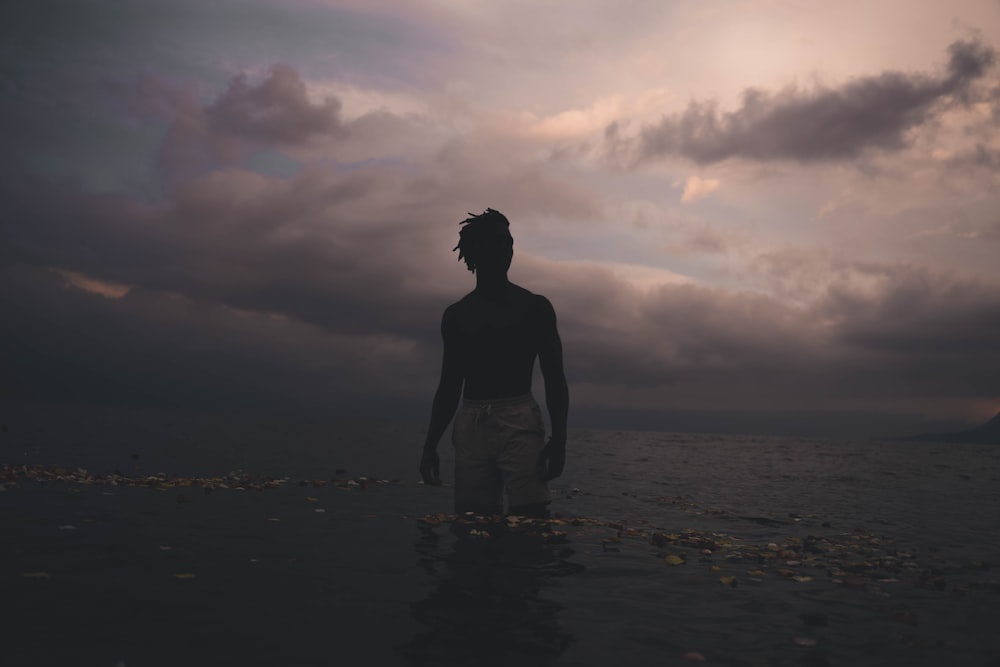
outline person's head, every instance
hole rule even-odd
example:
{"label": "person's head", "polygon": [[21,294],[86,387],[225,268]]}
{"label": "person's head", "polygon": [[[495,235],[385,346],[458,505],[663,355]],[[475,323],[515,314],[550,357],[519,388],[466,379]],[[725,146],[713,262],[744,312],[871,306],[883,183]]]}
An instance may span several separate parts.
{"label": "person's head", "polygon": [[452,250],[459,250],[459,260],[465,260],[468,269],[475,274],[478,270],[481,275],[505,275],[510,266],[513,253],[513,239],[509,231],[509,222],[503,214],[488,207],[482,214],[468,214],[472,216],[461,222],[460,239],[457,246]]}

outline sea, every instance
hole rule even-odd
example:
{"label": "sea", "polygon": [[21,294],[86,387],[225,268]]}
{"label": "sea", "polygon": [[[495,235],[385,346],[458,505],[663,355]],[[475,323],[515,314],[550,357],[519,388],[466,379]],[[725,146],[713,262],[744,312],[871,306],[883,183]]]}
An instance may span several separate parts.
{"label": "sea", "polygon": [[362,416],[275,416],[3,405],[0,580],[11,619],[5,622],[2,664],[138,666],[147,665],[569,665],[724,665],[757,667],[789,665],[1000,665],[1000,446],[601,430],[571,430],[565,474],[551,484],[554,499],[548,520],[452,515],[449,443],[441,444],[444,487],[424,486],[417,473],[424,426]]}

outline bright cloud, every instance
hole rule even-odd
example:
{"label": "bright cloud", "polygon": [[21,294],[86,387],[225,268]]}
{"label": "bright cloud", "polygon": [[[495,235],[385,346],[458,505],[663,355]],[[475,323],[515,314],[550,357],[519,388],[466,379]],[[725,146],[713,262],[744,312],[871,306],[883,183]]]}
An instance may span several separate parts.
{"label": "bright cloud", "polygon": [[682,204],[690,204],[695,202],[708,196],[719,188],[720,182],[716,179],[703,179],[695,175],[691,175],[685,183],[681,199]]}

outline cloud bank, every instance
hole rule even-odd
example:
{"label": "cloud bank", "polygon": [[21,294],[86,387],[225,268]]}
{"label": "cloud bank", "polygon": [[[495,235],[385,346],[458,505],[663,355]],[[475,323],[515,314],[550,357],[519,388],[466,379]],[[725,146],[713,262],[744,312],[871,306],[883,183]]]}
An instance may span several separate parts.
{"label": "cloud bank", "polygon": [[636,140],[633,159],[639,163],[671,156],[683,157],[703,166],[731,158],[765,161],[772,160],[794,160],[804,162],[839,160],[855,157],[870,147],[894,151],[907,145],[907,131],[930,120],[942,104],[968,102],[971,86],[982,78],[995,61],[995,49],[977,41],[956,41],[948,48],[949,58],[946,71],[938,76],[892,72],[857,78],[837,88],[818,87],[811,90],[789,87],[775,94],[751,87],[743,93],[741,106],[734,111],[720,112],[716,103],[692,100],[685,111],[663,116],[658,123],[643,127]]}
{"label": "cloud bank", "polygon": [[[573,70],[552,70],[553,44],[513,51],[503,34],[443,30],[468,20],[484,31],[496,17],[463,18],[441,5],[431,27],[419,13],[357,7],[337,9],[374,37],[388,15],[387,34],[413,33],[433,46],[394,43],[384,53],[369,41],[353,56],[332,51],[321,61],[268,59],[251,67],[219,65],[201,80],[189,70],[118,73],[75,101],[80,112],[66,115],[26,93],[0,114],[20,135],[0,160],[0,313],[0,394],[2,398],[243,408],[342,408],[425,417],[440,363],[439,319],[445,306],[471,289],[473,280],[451,251],[465,213],[496,207],[511,218],[516,244],[511,279],[552,299],[559,317],[577,424],[679,428],[685,415],[705,415],[699,427],[724,428],[726,415],[813,415],[951,415],[1000,401],[1000,359],[993,343],[1000,335],[1000,275],[996,271],[999,101],[991,49],[984,40],[953,42],[943,69],[857,76],[838,86],[747,91],[735,112],[702,101],[649,122],[683,96],[647,78],[641,90],[589,89]],[[589,38],[587,17],[582,13],[557,41],[596,63],[609,49]],[[77,91],[94,71],[67,88],[68,69],[52,80],[36,67],[17,90]],[[629,61],[642,64],[643,20],[631,25]],[[504,88],[522,66],[532,68],[528,81]],[[630,169],[608,168],[606,148],[613,151]],[[661,4],[649,4],[650,21],[660,15]]]}

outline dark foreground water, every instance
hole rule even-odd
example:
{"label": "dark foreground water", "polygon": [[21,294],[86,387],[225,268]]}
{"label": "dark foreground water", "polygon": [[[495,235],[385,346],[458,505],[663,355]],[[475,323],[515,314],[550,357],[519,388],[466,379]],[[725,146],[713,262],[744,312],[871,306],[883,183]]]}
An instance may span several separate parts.
{"label": "dark foreground water", "polygon": [[[1,665],[338,665],[358,661],[374,665],[899,665],[1000,665],[1000,447],[952,444],[854,442],[596,431],[573,433],[567,474],[554,484],[556,520],[543,524],[454,520],[450,512],[450,489],[416,484],[420,428],[358,420],[225,419],[163,413],[62,413],[6,412],[3,463],[61,465],[61,481],[26,480],[38,468],[7,469],[0,494],[0,579],[5,609]],[[267,489],[259,475],[289,479]],[[251,477],[219,477],[239,467]]]}

